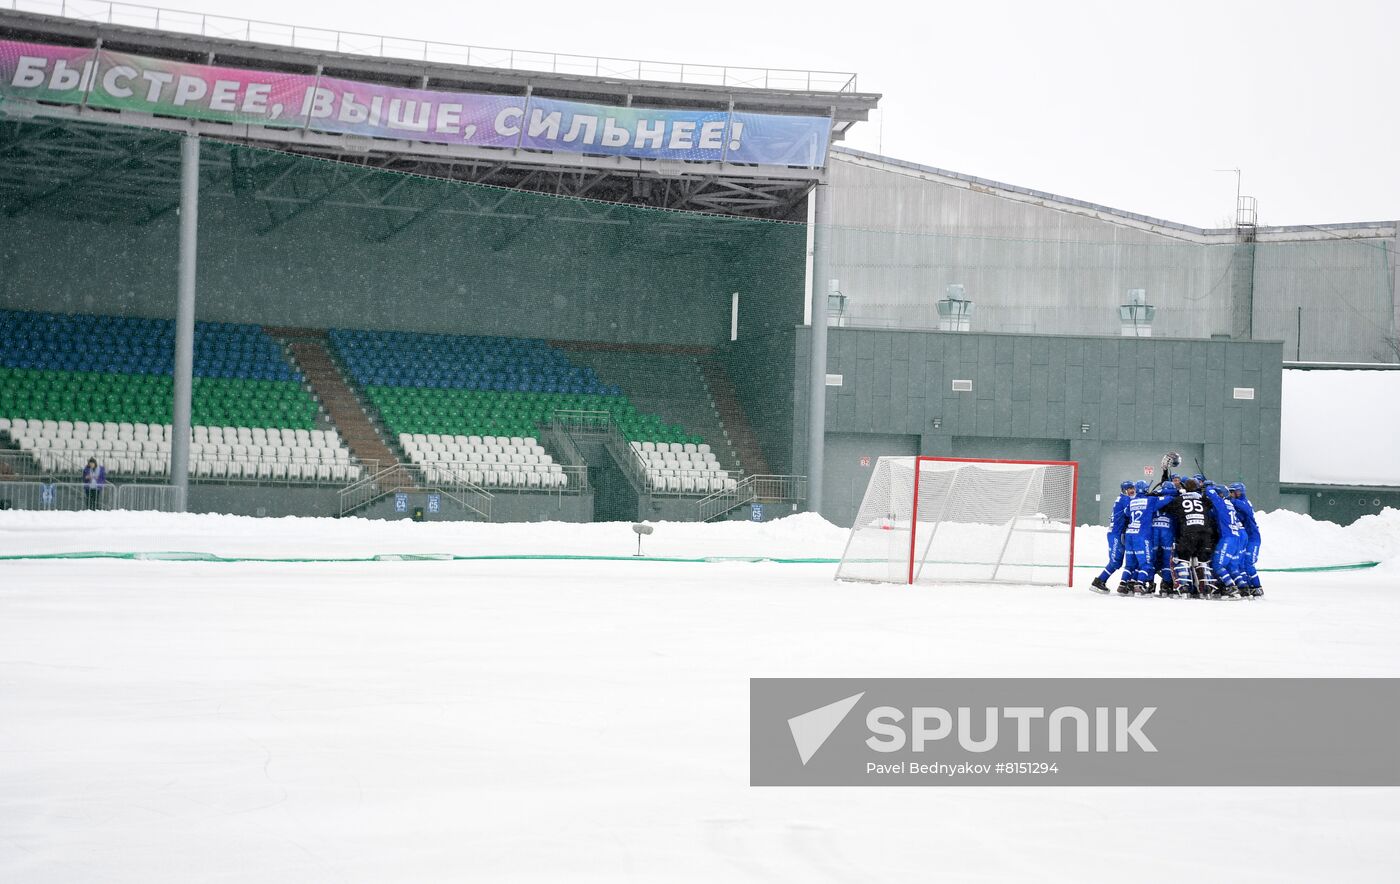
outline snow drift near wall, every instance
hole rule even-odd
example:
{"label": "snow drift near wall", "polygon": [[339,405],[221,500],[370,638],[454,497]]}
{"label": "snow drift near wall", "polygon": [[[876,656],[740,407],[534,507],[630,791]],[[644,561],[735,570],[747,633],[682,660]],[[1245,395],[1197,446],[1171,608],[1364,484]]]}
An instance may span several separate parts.
{"label": "snow drift near wall", "polygon": [[[240,516],[125,512],[52,512],[0,511],[0,556],[99,551],[124,552],[195,552],[227,557],[303,558],[364,558],[376,555],[443,554],[462,556],[528,555],[632,556],[638,545],[628,523],[517,523],[495,524],[307,518],[257,518]],[[849,531],[808,512],[769,522],[658,523],[642,545],[649,557],[724,557],[840,559]],[[1264,544],[1260,565],[1266,569],[1316,567],[1400,559],[1400,511],[1389,509],[1344,527],[1285,510],[1258,514]],[[1105,528],[1084,525],[1078,529],[1076,562],[1079,567],[1102,566]]]}

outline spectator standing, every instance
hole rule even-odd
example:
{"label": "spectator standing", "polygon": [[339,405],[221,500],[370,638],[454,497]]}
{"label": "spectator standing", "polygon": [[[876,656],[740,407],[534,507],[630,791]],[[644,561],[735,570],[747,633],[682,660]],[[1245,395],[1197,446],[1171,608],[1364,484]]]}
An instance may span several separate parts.
{"label": "spectator standing", "polygon": [[96,458],[90,458],[82,474],[87,510],[97,510],[101,508],[101,496],[106,484],[105,466],[100,466]]}

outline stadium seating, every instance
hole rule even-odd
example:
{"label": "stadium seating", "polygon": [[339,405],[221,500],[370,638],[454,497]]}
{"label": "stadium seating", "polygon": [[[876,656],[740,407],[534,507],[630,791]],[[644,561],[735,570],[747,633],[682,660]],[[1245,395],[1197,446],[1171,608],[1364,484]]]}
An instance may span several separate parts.
{"label": "stadium seating", "polygon": [[[333,431],[227,426],[194,426],[191,431],[190,472],[195,479],[337,482],[355,481],[363,474],[361,466],[351,462],[349,451]],[[40,420],[0,418],[0,429],[45,472],[54,475],[80,473],[88,458],[95,457],[110,474],[134,479],[168,477],[171,463],[171,426],[167,424]]]}
{"label": "stadium seating", "polygon": [[[639,469],[657,491],[702,495],[734,483],[713,457],[703,439],[652,414],[639,413],[618,386],[602,383],[591,368],[575,366],[564,353],[542,340],[335,329],[328,337],[351,378],[359,385],[412,462],[446,469],[460,465],[474,483],[504,487],[560,487],[566,476],[534,440],[557,411],[607,412],[638,454]],[[643,444],[648,452],[677,457],[657,459],[653,470],[641,455]],[[680,455],[701,455],[705,456],[680,461]]]}
{"label": "stadium seating", "polygon": [[643,463],[646,476],[653,490],[686,494],[704,494],[736,488],[738,481],[723,469],[708,444],[631,441],[630,445],[635,455]]}
{"label": "stadium seating", "polygon": [[[102,460],[110,473],[124,477],[168,476],[172,398],[173,322],[129,317],[0,311],[0,427],[48,473],[78,473],[90,455]],[[318,405],[301,386],[301,376],[286,362],[277,343],[256,326],[221,323],[196,323],[192,413],[191,471],[194,478],[341,481],[356,479],[361,471],[333,432],[315,430]]]}
{"label": "stadium seating", "polygon": [[[0,366],[50,371],[118,373],[140,375],[170,375],[173,371],[175,324],[169,320],[82,314],[62,314],[0,310]],[[197,322],[194,331],[194,374],[199,377],[272,381],[301,381],[300,377],[284,360],[277,344],[256,325]]]}
{"label": "stadium seating", "polygon": [[533,437],[466,436],[433,434],[400,434],[399,441],[405,452],[413,462],[424,465],[429,481],[449,481],[453,479],[464,479],[474,485],[501,488],[544,489],[561,489],[569,485],[565,472]]}

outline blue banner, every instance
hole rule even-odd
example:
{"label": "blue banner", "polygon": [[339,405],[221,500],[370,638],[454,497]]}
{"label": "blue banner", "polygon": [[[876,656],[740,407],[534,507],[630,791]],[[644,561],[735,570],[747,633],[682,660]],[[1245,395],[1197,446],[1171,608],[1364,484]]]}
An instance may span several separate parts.
{"label": "blue banner", "polygon": [[55,103],[217,122],[492,148],[614,155],[638,158],[721,162],[817,168],[824,166],[830,133],[829,118],[710,110],[607,106],[533,96],[447,92],[345,80],[332,77],[211,66],[111,51],[0,40],[0,100]]}
{"label": "blue banner", "polygon": [[723,161],[786,166],[819,167],[825,163],[831,121],[824,117],[803,117],[717,111],[618,107],[532,97],[520,124],[520,147],[533,149],[582,152],[648,158],[719,162]]}

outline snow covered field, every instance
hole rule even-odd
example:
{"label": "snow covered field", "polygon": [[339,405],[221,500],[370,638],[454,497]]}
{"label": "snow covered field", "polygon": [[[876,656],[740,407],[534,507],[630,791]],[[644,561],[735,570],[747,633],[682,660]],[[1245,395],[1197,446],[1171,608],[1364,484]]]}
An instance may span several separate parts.
{"label": "snow covered field", "polygon": [[[748,678],[756,676],[1400,676],[1400,513],[1389,511],[1345,529],[1282,511],[1262,517],[1265,568],[1383,561],[1379,568],[1325,573],[1265,573],[1267,602],[1211,603],[1101,597],[1080,589],[873,586],[833,583],[831,564],[538,560],[306,563],[0,559],[0,881],[886,881],[890,880],[1393,881],[1400,866],[1400,793],[1392,789],[756,789],[748,786]],[[626,525],[458,525],[106,513],[0,513],[0,556],[97,550],[206,552],[226,556],[326,558],[402,553],[631,555],[636,541]],[[847,533],[807,515],[768,524],[660,525],[645,547],[654,557],[838,557]],[[1102,530],[1081,534],[1081,562],[1098,564]]]}

